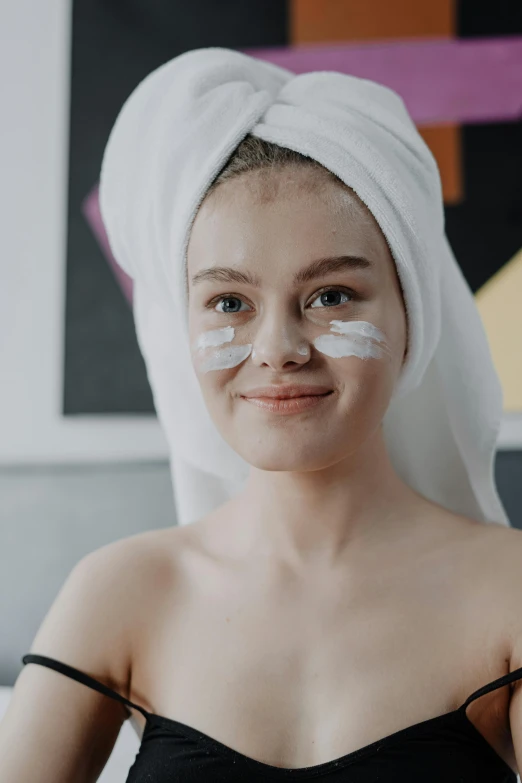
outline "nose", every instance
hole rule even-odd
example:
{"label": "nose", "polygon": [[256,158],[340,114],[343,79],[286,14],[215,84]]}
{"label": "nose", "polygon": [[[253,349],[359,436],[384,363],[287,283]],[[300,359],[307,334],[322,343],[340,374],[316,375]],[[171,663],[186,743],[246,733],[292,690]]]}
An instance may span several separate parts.
{"label": "nose", "polygon": [[278,371],[284,368],[290,363],[301,365],[307,363],[310,358],[310,348],[308,340],[304,337],[300,328],[296,321],[283,316],[267,317],[259,327],[253,339],[251,359],[257,366],[268,365],[273,371]]}

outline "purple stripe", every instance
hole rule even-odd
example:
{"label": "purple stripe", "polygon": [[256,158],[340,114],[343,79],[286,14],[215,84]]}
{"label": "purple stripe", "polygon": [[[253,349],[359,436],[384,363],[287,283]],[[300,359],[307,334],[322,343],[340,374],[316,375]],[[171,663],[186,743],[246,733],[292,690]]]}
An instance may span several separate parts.
{"label": "purple stripe", "polygon": [[[461,40],[455,39],[437,39],[410,41],[378,42],[367,44],[324,45],[240,50],[250,55],[287,68],[297,74],[318,70],[330,70],[370,79],[390,87],[401,95],[413,119],[418,126],[448,122],[468,123],[509,121],[522,118],[522,35],[494,39],[490,38]],[[133,281],[119,266],[113,257],[101,216],[96,185],[84,200],[82,210],[128,302],[132,305]]]}
{"label": "purple stripe", "polygon": [[400,94],[416,124],[499,122],[522,118],[522,36],[507,36],[502,38],[452,39],[435,39],[381,42],[254,49],[241,49],[244,53],[289,69],[295,73],[304,73],[317,70],[332,70],[373,80],[391,88]]}

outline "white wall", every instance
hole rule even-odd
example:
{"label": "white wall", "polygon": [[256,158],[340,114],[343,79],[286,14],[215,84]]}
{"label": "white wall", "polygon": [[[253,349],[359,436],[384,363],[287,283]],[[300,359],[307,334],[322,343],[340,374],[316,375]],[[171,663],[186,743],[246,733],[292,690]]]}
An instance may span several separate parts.
{"label": "white wall", "polygon": [[0,326],[0,464],[111,460],[166,459],[168,451],[166,441],[155,418],[150,416],[61,417],[66,240],[69,89],[69,66],[71,31],[71,0],[0,0]]}
{"label": "white wall", "polygon": [[[53,462],[150,459],[167,459],[167,443],[154,416],[81,416],[61,418],[61,408],[67,196],[68,131],[71,0],[0,0],[0,206],[0,465],[30,462]],[[505,417],[499,445],[509,448],[522,448],[522,415]]]}

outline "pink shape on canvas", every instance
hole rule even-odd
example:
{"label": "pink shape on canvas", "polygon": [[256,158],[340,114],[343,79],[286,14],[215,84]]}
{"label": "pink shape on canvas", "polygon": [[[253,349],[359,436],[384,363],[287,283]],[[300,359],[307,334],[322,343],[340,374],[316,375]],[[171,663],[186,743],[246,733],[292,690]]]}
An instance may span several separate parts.
{"label": "pink shape on canvas", "polygon": [[132,305],[133,297],[133,280],[119,265],[115,259],[110,248],[109,241],[101,215],[99,203],[99,185],[97,184],[83,201],[82,207],[82,211],[102,250],[107,259],[119,285],[127,301]]}
{"label": "pink shape on canvas", "polygon": [[453,39],[419,39],[411,41],[388,41],[359,44],[338,44],[252,49],[241,49],[244,53],[288,69],[297,74],[313,71],[336,71],[379,82],[400,94],[416,124],[501,122],[520,118],[522,114],[522,36],[504,36],[499,38]]}

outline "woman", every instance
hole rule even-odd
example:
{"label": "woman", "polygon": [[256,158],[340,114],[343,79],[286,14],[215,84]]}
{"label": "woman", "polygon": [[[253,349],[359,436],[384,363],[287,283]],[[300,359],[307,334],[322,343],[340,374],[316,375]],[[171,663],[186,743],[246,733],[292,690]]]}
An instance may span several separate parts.
{"label": "woman", "polygon": [[[106,762],[124,719],[130,715],[143,742],[127,781],[236,781],[314,778],[318,781],[514,781],[522,760],[522,535],[505,520],[492,475],[493,440],[485,435],[498,411],[494,373],[469,291],[456,275],[443,235],[441,193],[435,164],[397,98],[385,88],[340,74],[308,74],[301,78],[226,49],[195,50],[163,66],[131,96],[112,133],[102,171],[102,210],[115,257],[134,278],[137,327],[159,415],[170,439],[180,526],[130,537],[89,554],[73,569],[23,660],[42,665],[23,668],[0,732],[0,768],[5,781],[95,781]],[[339,132],[347,157],[335,158],[331,133]],[[269,127],[288,137],[288,146],[267,139]],[[343,100],[348,108],[349,139],[338,112]],[[173,113],[173,88],[183,93]],[[432,270],[443,259],[441,278]]]}

